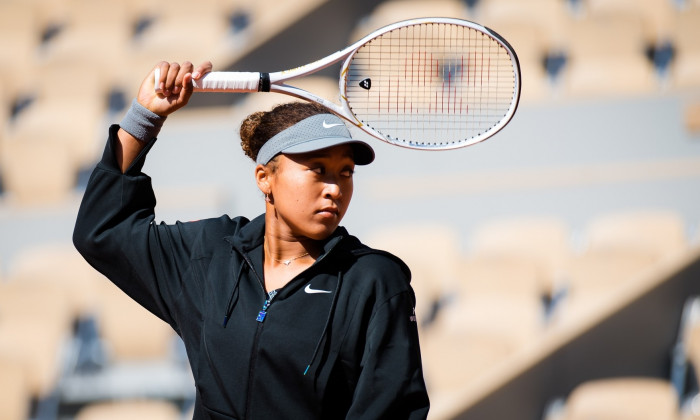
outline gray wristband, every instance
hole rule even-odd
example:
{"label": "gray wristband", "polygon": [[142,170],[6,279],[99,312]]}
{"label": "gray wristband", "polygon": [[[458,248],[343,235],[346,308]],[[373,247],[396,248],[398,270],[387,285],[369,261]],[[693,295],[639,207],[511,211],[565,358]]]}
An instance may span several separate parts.
{"label": "gray wristband", "polygon": [[140,104],[134,99],[129,110],[127,112],[120,123],[120,127],[139,141],[149,141],[157,136],[166,118],[152,112]]}

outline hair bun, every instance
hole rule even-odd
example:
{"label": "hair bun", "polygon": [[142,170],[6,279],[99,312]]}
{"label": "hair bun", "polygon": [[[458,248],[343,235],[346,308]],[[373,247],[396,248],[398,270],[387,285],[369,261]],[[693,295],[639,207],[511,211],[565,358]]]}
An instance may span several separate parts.
{"label": "hair bun", "polygon": [[249,114],[241,124],[240,129],[240,136],[242,149],[247,156],[254,160],[257,158],[257,153],[260,147],[256,147],[253,143],[255,132],[259,126],[265,113],[261,111]]}

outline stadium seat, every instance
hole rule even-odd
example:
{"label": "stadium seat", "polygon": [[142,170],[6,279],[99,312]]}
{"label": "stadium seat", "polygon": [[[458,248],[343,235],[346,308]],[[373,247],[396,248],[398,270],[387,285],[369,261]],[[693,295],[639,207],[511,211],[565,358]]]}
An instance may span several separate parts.
{"label": "stadium seat", "polygon": [[471,335],[479,337],[492,337],[504,340],[512,344],[514,348],[533,344],[543,334],[545,325],[543,308],[540,301],[521,296],[501,294],[487,294],[483,293],[469,296],[460,295],[456,296],[448,302],[438,315],[434,328],[442,334]]}
{"label": "stadium seat", "polygon": [[71,244],[51,244],[47,243],[30,247],[20,250],[12,260],[12,264],[8,269],[8,276],[12,281],[35,285],[36,287],[63,288],[71,319],[76,320],[92,316],[95,310],[97,282],[104,281],[101,277],[80,255]]}
{"label": "stadium seat", "polygon": [[41,33],[44,34],[46,30],[53,28],[58,28],[67,22],[67,19],[71,9],[73,0],[53,0],[49,1],[43,0],[9,0],[10,2],[17,3],[21,3],[31,8],[37,20]]}
{"label": "stadium seat", "polygon": [[[536,28],[540,41],[546,50],[559,50],[563,47],[562,42],[568,35],[569,24],[572,19],[565,2],[558,0],[533,0],[526,2],[507,0],[482,0],[477,3],[477,11],[475,16],[478,22],[497,30],[501,25],[518,24]],[[518,39],[510,37],[509,41],[513,42],[517,52]]]}
{"label": "stadium seat", "polygon": [[461,256],[461,245],[457,234],[454,229],[449,226],[437,223],[418,223],[414,224],[398,224],[373,231],[365,240],[368,245],[391,252],[399,257],[408,265],[412,272],[412,279],[411,284],[415,291],[417,298],[416,314],[419,320],[426,320],[431,318],[435,305],[440,303],[448,287],[455,284],[457,278]]}
{"label": "stadium seat", "polygon": [[22,358],[6,349],[0,348],[0,381],[0,414],[0,420],[24,420],[29,419],[31,398],[27,384],[27,379],[24,371],[22,367]]}
{"label": "stadium seat", "polygon": [[554,322],[564,325],[568,322],[580,319],[585,316],[593,313],[603,305],[617,298],[620,292],[630,287],[634,287],[635,282],[656,264],[657,260],[654,256],[644,253],[627,252],[610,250],[608,251],[591,251],[572,257],[563,276],[563,282],[564,296],[554,309],[553,318]]}
{"label": "stadium seat", "polygon": [[[83,45],[80,57],[66,53],[64,56],[57,56],[37,64],[36,69],[38,76],[33,88],[37,98],[37,103],[59,103],[68,108],[75,108],[77,112],[83,112],[93,108],[93,113],[83,113],[84,117],[91,119],[100,118],[106,109],[106,97],[109,90],[111,75],[103,73],[103,67],[99,61],[100,54],[95,52]],[[30,105],[28,112],[36,105]],[[76,125],[76,120],[70,122]],[[93,38],[97,38],[97,35],[93,34]]]}
{"label": "stadium seat", "polygon": [[428,2],[417,0],[392,0],[379,3],[375,9],[362,21],[357,25],[351,36],[350,42],[354,42],[362,38],[373,31],[389,24],[408,19],[424,17],[447,17],[463,19],[468,19],[469,16],[467,7],[463,2],[455,0],[436,0]]}
{"label": "stadium seat", "polygon": [[78,167],[76,160],[67,144],[60,141],[58,137],[65,137],[71,133],[65,129],[62,133],[50,124],[42,125],[39,119],[34,122],[26,125],[24,129],[13,131],[11,136],[0,141],[0,170],[2,174],[4,189],[10,202],[20,205],[30,205],[34,206],[60,202],[66,199],[74,185]]}
{"label": "stadium seat", "polygon": [[149,360],[161,360],[169,358],[173,345],[174,333],[170,326],[149,312],[108,281],[104,280],[98,284],[98,301],[97,320],[100,337],[104,341],[108,357],[111,362]]}
{"label": "stadium seat", "polygon": [[678,90],[682,90],[692,87],[700,87],[700,46],[697,41],[700,37],[700,5],[696,7],[677,14],[675,24],[671,35],[673,45],[675,49],[675,56],[672,64],[671,75],[671,79],[673,87]]}
{"label": "stadium seat", "polygon": [[58,283],[45,283],[30,281],[21,277],[13,277],[11,272],[5,281],[0,284],[0,312],[3,321],[12,322],[23,319],[32,318],[43,319],[46,324],[56,330],[59,336],[70,332],[73,320],[68,299],[68,290]]}
{"label": "stadium seat", "polygon": [[65,70],[70,71],[72,83],[64,83],[57,88],[69,87],[79,92],[95,90],[101,94],[110,90],[112,86],[119,82],[128,68],[135,22],[126,17],[120,17],[119,9],[108,6],[121,4],[121,2],[85,2],[92,5],[85,8],[81,1],[80,7],[75,7],[69,17],[70,23],[65,25],[42,49],[39,59],[39,73],[60,73],[60,66],[64,67],[71,66]]}
{"label": "stadium seat", "polygon": [[647,254],[655,258],[661,258],[677,255],[687,250],[688,243],[686,238],[685,225],[681,216],[673,210],[630,210],[604,214],[596,217],[591,220],[585,231],[588,251],[598,252],[613,252],[638,253]]}
{"label": "stadium seat", "polygon": [[567,260],[573,252],[570,236],[570,228],[564,221],[554,217],[539,216],[535,217],[522,217],[495,219],[483,223],[475,228],[470,241],[469,254],[482,257],[495,257],[520,258],[530,260],[539,266],[542,289],[552,292],[556,289],[560,274]]}
{"label": "stadium seat", "polygon": [[502,337],[487,335],[483,336],[464,334],[439,334],[431,332],[421,336],[421,349],[425,381],[431,400],[431,405],[438,404],[444,400],[448,400],[462,389],[477,384],[484,375],[504,362],[517,349],[512,342]]}
{"label": "stadium seat", "polygon": [[646,57],[644,30],[643,22],[639,17],[622,15],[601,15],[579,20],[573,23],[567,49],[568,58],[564,81],[564,93],[573,97],[596,97],[629,96],[651,93],[658,87],[655,70],[651,60]]}
{"label": "stadium seat", "polygon": [[[142,68],[153,65],[159,61],[167,58],[168,61],[183,61],[188,60],[196,64],[208,60],[218,62],[219,56],[229,34],[226,16],[213,11],[209,14],[173,15],[165,15],[157,16],[149,27],[135,39],[132,54],[132,68]],[[138,72],[139,77],[143,77],[143,72]]]}
{"label": "stadium seat", "polygon": [[34,64],[40,43],[42,30],[35,13],[35,9],[27,3],[18,1],[0,2],[0,78],[3,83],[6,93],[10,98],[14,98],[29,88],[34,80],[33,73]]}
{"label": "stadium seat", "polygon": [[662,379],[638,377],[628,378],[608,378],[588,381],[576,387],[567,399],[561,420],[585,420],[589,419],[604,420],[679,420],[678,398],[669,382]]}
{"label": "stadium seat", "polygon": [[75,416],[75,420],[113,420],[136,419],[163,420],[181,420],[180,411],[175,404],[167,401],[151,400],[135,400],[133,401],[115,401],[99,403],[93,403],[81,408]]}
{"label": "stadium seat", "polygon": [[536,23],[510,20],[506,21],[499,21],[495,20],[487,26],[505,39],[514,49],[519,61],[521,73],[521,102],[536,102],[541,101],[549,97],[550,91],[548,76],[545,65],[550,49],[541,30]]}
{"label": "stadium seat", "polygon": [[[105,91],[81,91],[77,90],[72,94],[62,94],[59,89],[48,89],[45,93],[14,118],[12,126],[7,135],[8,147],[21,148],[32,141],[34,145],[49,143],[46,147],[60,147],[64,149],[70,160],[69,164],[77,168],[93,165],[100,155],[102,148],[103,129],[102,120],[105,115],[107,101]],[[67,84],[66,79],[54,73],[51,77],[55,83]],[[41,174],[40,170],[37,175]]]}
{"label": "stadium seat", "polygon": [[675,13],[673,0],[581,0],[584,18],[587,18],[606,15],[611,16],[617,15],[624,16],[637,16],[643,23],[643,29],[646,42],[651,45],[668,40],[673,26],[673,18]]}
{"label": "stadium seat", "polygon": [[27,381],[30,394],[33,398],[45,398],[54,391],[63,367],[62,358],[64,346],[71,333],[71,320],[65,292],[62,288],[35,285],[10,279],[0,285],[0,349],[16,355],[21,359],[20,363]]}
{"label": "stadium seat", "polygon": [[471,256],[464,260],[459,269],[459,275],[455,289],[460,296],[511,296],[540,302],[547,292],[541,280],[541,267],[533,260],[514,256],[488,257]]}

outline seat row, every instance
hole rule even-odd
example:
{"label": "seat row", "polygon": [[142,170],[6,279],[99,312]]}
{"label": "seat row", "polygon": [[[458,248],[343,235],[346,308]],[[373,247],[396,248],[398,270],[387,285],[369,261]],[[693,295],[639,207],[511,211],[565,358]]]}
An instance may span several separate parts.
{"label": "seat row", "polygon": [[519,58],[523,79],[523,101],[538,102],[558,97],[573,98],[605,98],[665,92],[669,88],[674,91],[700,87],[700,49],[696,41],[700,35],[700,5],[691,1],[684,7],[672,0],[616,1],[586,0],[537,0],[533,2],[521,2],[510,0],[483,0],[472,2],[452,0],[425,2],[410,0],[392,0],[381,3],[365,21],[360,24],[352,38],[358,39],[369,31],[400,19],[431,16],[450,16],[471,20],[486,26],[503,36],[514,48]]}
{"label": "seat row", "polygon": [[[700,420],[700,395],[698,391],[698,378],[700,378],[700,296],[691,296],[687,300],[684,308],[675,348],[669,350],[673,357],[669,376],[665,378],[640,376],[634,377],[607,377],[586,381],[577,385],[567,396],[551,401],[545,411],[543,420],[581,420],[594,418],[601,420],[625,419],[652,420]],[[688,381],[688,377],[695,378]]]}
{"label": "seat row", "polygon": [[93,270],[70,245],[51,245],[47,244],[22,251],[7,267],[7,273],[0,283],[0,363],[3,373],[0,383],[1,406],[0,419],[15,420],[30,418],[58,418],[66,407],[78,407],[106,400],[137,399],[155,399],[171,401],[189,401],[193,392],[191,374],[179,340],[169,326],[145,310]]}
{"label": "seat row", "polygon": [[575,245],[569,226],[560,219],[543,217],[495,220],[478,225],[467,241],[461,241],[457,233],[448,226],[428,223],[389,227],[371,235],[368,244],[392,251],[407,262],[412,271],[412,283],[416,296],[426,379],[435,395],[447,397],[460,389],[478,384],[479,379],[515,354],[537,345],[545,335],[561,333],[598,313],[632,291],[645,287],[661,266],[678,264],[691,248],[684,221],[675,212],[646,210],[604,215],[592,220]]}

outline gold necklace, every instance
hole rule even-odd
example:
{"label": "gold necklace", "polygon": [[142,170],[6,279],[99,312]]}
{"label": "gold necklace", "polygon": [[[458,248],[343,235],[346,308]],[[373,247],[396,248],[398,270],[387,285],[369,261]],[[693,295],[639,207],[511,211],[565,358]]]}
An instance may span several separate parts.
{"label": "gold necklace", "polygon": [[291,263],[292,262],[296,260],[304,257],[309,255],[309,251],[305,253],[300,255],[286,260],[283,260],[277,259],[273,257],[273,260],[279,263],[281,263],[285,265],[285,266],[289,266]]}

